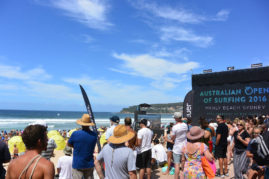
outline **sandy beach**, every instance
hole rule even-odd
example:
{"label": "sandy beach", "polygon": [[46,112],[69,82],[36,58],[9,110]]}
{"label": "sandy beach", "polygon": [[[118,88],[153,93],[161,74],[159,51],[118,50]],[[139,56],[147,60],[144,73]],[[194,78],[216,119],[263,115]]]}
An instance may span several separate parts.
{"label": "sandy beach", "polygon": [[[173,179],[174,177],[174,175],[163,175],[162,172],[161,168],[160,168],[152,171],[152,179]],[[57,174],[57,165],[58,159],[62,156],[64,156],[63,150],[54,150],[54,155],[51,159],[51,160],[54,164],[55,170],[55,174]],[[228,165],[229,176],[225,177],[225,178],[229,179],[234,177],[234,174],[233,163],[229,164],[231,165]],[[95,179],[99,179],[99,178],[96,172],[94,172],[94,177]],[[9,163],[5,163],[7,164],[3,164],[4,167],[7,171],[8,165]],[[216,163],[216,167],[218,170],[218,166],[219,166],[217,161],[215,161]],[[97,146],[95,150],[95,155],[97,155]],[[137,176],[139,177],[138,173],[137,171]],[[217,178],[221,178],[219,177],[214,177]]]}
{"label": "sandy beach", "polygon": [[[172,175],[163,175],[161,171],[161,168],[157,169],[159,170],[154,170],[153,174],[152,175],[152,179],[172,179],[175,177]],[[54,152],[55,156],[51,158],[51,160],[54,164],[55,168],[55,172],[57,171],[56,166],[57,168],[57,162],[59,158],[60,157],[64,155],[63,151],[61,150],[55,150]],[[229,176],[227,177],[224,178],[228,178],[226,179],[231,178],[234,176],[233,169],[233,164],[230,164],[228,167],[229,172]],[[217,166],[216,166],[218,169],[218,164],[216,163]],[[220,177],[216,177],[214,178],[218,178]]]}

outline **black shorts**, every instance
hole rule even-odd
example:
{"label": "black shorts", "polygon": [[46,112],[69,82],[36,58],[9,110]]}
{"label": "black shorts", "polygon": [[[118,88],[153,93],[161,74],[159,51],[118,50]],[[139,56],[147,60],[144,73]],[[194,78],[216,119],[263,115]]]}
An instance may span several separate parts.
{"label": "black shorts", "polygon": [[136,167],[140,169],[146,168],[150,168],[151,166],[152,153],[151,150],[152,149],[148,150],[137,155],[136,162]]}
{"label": "black shorts", "polygon": [[215,157],[216,159],[221,158],[227,158],[226,154],[227,152],[227,145],[226,147],[224,146],[220,147],[216,147],[215,150]]}

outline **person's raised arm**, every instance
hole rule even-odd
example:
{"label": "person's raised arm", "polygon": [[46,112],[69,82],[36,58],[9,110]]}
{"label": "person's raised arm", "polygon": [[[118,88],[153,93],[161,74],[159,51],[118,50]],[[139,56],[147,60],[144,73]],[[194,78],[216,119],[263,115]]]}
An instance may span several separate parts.
{"label": "person's raised arm", "polygon": [[237,138],[243,145],[248,146],[248,144],[250,140],[250,138],[245,138],[245,140],[239,135],[237,135]]}

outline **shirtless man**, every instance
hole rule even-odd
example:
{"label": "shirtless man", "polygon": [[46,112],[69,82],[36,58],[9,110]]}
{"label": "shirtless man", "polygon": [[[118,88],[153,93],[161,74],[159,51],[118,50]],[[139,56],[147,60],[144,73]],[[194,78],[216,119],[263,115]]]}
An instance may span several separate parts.
{"label": "shirtless man", "polygon": [[28,178],[37,179],[53,179],[55,174],[54,167],[53,163],[40,156],[40,154],[42,150],[46,150],[47,140],[48,142],[47,133],[47,129],[45,126],[39,125],[30,125],[24,129],[22,136],[22,138],[27,150],[26,150],[25,154],[15,159],[10,163],[8,167],[6,179],[19,179],[17,178],[24,179]]}

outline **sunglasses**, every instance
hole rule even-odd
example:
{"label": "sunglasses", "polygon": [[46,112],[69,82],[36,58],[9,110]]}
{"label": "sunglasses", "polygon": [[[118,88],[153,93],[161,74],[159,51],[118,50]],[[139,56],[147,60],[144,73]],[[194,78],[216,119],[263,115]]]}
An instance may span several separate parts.
{"label": "sunglasses", "polygon": [[261,133],[253,133],[253,135],[259,135]]}
{"label": "sunglasses", "polygon": [[237,124],[237,126],[243,126],[243,124]]}

